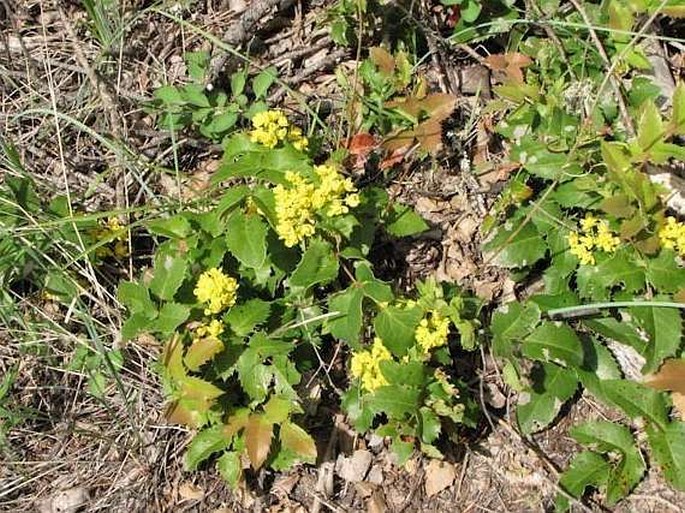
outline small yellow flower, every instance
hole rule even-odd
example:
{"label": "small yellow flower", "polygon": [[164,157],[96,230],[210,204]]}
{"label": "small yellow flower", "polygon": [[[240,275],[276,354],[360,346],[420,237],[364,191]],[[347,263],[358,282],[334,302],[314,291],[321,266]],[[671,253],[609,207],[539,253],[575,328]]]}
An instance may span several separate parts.
{"label": "small yellow flower", "polygon": [[352,355],[350,370],[353,377],[360,380],[362,388],[370,392],[382,386],[387,385],[387,381],[380,371],[380,362],[392,359],[392,355],[384,345],[381,339],[376,337],[370,350],[364,350],[356,352]]}
{"label": "small yellow flower", "polygon": [[662,247],[675,250],[681,256],[685,257],[685,223],[679,222],[673,217],[668,217],[664,226],[659,230],[658,235],[662,245]]}
{"label": "small yellow flower", "polygon": [[279,110],[268,110],[254,115],[251,121],[254,128],[249,134],[251,141],[261,144],[269,148],[275,148],[280,142],[287,141],[291,143],[295,148],[301,151],[305,151],[308,146],[308,139],[302,135],[302,130],[297,127],[291,127],[286,116]]}
{"label": "small yellow flower", "polygon": [[212,268],[201,274],[194,290],[194,294],[201,303],[206,303],[207,305],[204,311],[205,315],[217,314],[223,310],[234,305],[236,301],[238,285],[237,281],[232,277],[227,276],[219,268]]}
{"label": "small yellow flower", "polygon": [[431,311],[429,316],[421,320],[415,331],[415,338],[421,349],[426,353],[434,348],[444,346],[447,342],[450,322],[448,318],[443,318],[437,311]]}
{"label": "small yellow flower", "polygon": [[599,250],[609,253],[615,252],[620,244],[620,240],[611,230],[607,222],[596,218],[589,213],[584,219],[580,221],[581,228],[581,232],[571,232],[567,237],[570,248],[570,253],[577,257],[582,265],[594,265],[596,261],[594,253]]}
{"label": "small yellow flower", "polygon": [[92,233],[94,238],[99,241],[106,240],[111,241],[106,245],[100,246],[95,251],[96,256],[101,257],[113,256],[117,258],[123,258],[129,255],[129,250],[126,230],[117,217],[112,217],[104,221],[100,220],[100,227],[96,228]]}
{"label": "small yellow flower", "polygon": [[196,330],[196,334],[197,338],[218,338],[224,331],[224,326],[222,322],[214,318],[209,324],[204,324],[199,326]]}
{"label": "small yellow flower", "polygon": [[349,208],[353,208],[359,204],[359,197],[351,180],[342,176],[334,166],[328,165],[321,165],[314,168],[315,180],[310,180],[295,172],[291,171],[286,172],[285,178],[289,185],[278,184],[274,189],[276,208],[277,222],[276,231],[287,247],[291,247],[315,233],[316,216],[335,217],[349,212]]}

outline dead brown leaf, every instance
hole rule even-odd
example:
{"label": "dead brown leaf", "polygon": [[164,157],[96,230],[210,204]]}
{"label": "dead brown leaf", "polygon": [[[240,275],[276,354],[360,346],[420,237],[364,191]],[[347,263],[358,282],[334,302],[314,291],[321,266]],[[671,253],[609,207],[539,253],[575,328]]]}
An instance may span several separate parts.
{"label": "dead brown leaf", "polygon": [[425,485],[426,495],[430,497],[451,486],[456,478],[456,472],[454,466],[449,463],[433,459],[429,462],[425,469]]}
{"label": "dead brown leaf", "polygon": [[189,482],[185,482],[180,485],[178,489],[178,493],[181,501],[198,501],[203,499],[205,495],[204,490],[200,487]]}
{"label": "dead brown leaf", "polygon": [[685,394],[685,359],[669,359],[661,367],[658,372],[646,378],[645,383],[648,386],[660,390],[670,390],[681,394]]}
{"label": "dead brown leaf", "polygon": [[508,79],[515,83],[522,84],[524,80],[522,69],[530,65],[532,61],[529,56],[516,52],[509,53],[489,55],[484,61],[493,71],[503,72]]}
{"label": "dead brown leaf", "polygon": [[380,71],[386,75],[392,75],[395,69],[395,60],[391,54],[388,51],[381,47],[372,47],[369,51],[369,56],[372,62],[377,66]]}
{"label": "dead brown leaf", "polygon": [[367,507],[367,513],[387,513],[388,509],[385,499],[381,490],[379,488],[373,492],[371,496],[368,500],[366,505]]}

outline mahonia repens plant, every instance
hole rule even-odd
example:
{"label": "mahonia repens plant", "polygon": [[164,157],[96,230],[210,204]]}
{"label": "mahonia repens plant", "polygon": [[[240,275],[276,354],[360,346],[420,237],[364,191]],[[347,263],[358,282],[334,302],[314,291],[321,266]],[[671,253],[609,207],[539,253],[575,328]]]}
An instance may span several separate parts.
{"label": "mahonia repens plant", "polygon": [[[474,348],[473,308],[465,306],[456,292],[443,299],[434,283],[416,302],[397,298],[389,285],[375,278],[367,256],[377,236],[406,236],[426,230],[427,224],[407,206],[390,202],[384,190],[374,187],[358,188],[339,163],[332,160],[315,165],[310,161],[308,140],[299,128],[291,124],[282,111],[272,110],[254,114],[251,128],[235,132],[226,139],[222,164],[214,176],[210,201],[146,223],[149,231],[160,239],[152,269],[138,281],[121,283],[117,296],[130,312],[121,332],[126,340],[146,332],[163,340],[164,348],[159,365],[168,399],[166,419],[198,431],[186,452],[186,467],[193,470],[211,457],[224,478],[234,486],[243,478],[243,461],[254,471],[266,466],[279,470],[297,463],[313,463],[318,455],[304,415],[302,374],[317,366],[316,348],[339,339],[355,350],[351,372],[353,383],[361,378],[366,390],[354,383],[346,397],[360,395],[359,410],[362,418],[384,410],[382,395],[395,392],[397,376],[407,371],[416,377],[407,393],[416,400],[405,405],[402,412],[390,412],[386,430],[403,456],[416,445],[430,453],[438,454],[433,445],[441,432],[452,434],[452,427],[464,422],[467,397],[447,366],[448,340]],[[364,361],[363,312],[376,312],[374,324],[382,354]],[[397,335],[392,335],[396,321],[403,324]],[[357,417],[359,428],[371,428]],[[405,434],[416,439],[416,444],[402,438]],[[398,431],[406,416],[407,425]]]}

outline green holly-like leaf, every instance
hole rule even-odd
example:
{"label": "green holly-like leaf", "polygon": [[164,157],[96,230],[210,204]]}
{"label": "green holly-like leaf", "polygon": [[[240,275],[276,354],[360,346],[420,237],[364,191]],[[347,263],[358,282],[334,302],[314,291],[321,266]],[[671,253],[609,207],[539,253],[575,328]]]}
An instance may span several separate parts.
{"label": "green holly-like leaf", "polygon": [[256,269],[262,268],[266,260],[266,243],[267,227],[259,215],[247,215],[238,209],[228,218],[226,226],[226,243],[229,250],[244,266]]}
{"label": "green holly-like leaf", "polygon": [[150,284],[150,290],[159,298],[164,300],[171,301],[184,280],[187,267],[187,260],[181,257],[176,257],[162,253],[155,258],[154,274]]}
{"label": "green holly-like leaf", "polygon": [[421,309],[415,307],[411,308],[389,306],[381,310],[374,320],[374,328],[377,335],[382,339],[384,344],[395,356],[402,357],[415,342],[415,331],[423,315]]}
{"label": "green holly-like leaf", "polygon": [[663,360],[676,354],[681,345],[682,335],[682,320],[679,310],[672,308],[640,307],[630,309],[631,316],[635,318],[640,327],[648,334],[649,338],[643,354],[646,358],[646,363],[642,370],[644,374],[655,372],[659,367]]}
{"label": "green holly-like leaf", "polygon": [[292,452],[300,460],[307,463],[315,463],[317,456],[316,444],[311,436],[299,426],[291,422],[287,421],[281,424],[279,435],[282,447]]}
{"label": "green holly-like leaf", "polygon": [[168,218],[162,219],[155,219],[146,223],[146,226],[150,232],[165,237],[177,239],[181,239],[186,237],[191,233],[192,228],[187,218],[182,213]]}
{"label": "green holly-like leaf", "polygon": [[640,291],[645,285],[645,272],[643,268],[633,261],[622,251],[617,253],[593,266],[580,266],[577,275],[578,291],[581,296],[597,300],[608,299],[611,289],[621,284],[626,292],[633,293]]}
{"label": "green holly-like leaf", "polygon": [[494,238],[483,246],[485,251],[496,254],[495,262],[500,266],[509,268],[530,266],[545,256],[547,245],[535,226],[531,223],[527,223],[522,227],[513,222],[508,222],[499,228]]}
{"label": "green holly-like leaf", "polygon": [[180,325],[187,320],[190,314],[190,309],[188,306],[172,302],[164,304],[160,310],[158,315],[153,324],[154,329],[165,337],[170,336],[176,329]]}
{"label": "green holly-like leaf", "polygon": [[232,331],[237,335],[243,337],[248,335],[259,325],[265,322],[269,317],[271,310],[271,304],[258,298],[254,298],[233,307],[229,311],[224,317],[224,321],[230,326]]}
{"label": "green holly-like leaf", "polygon": [[272,66],[261,72],[253,79],[252,88],[256,98],[257,99],[264,98],[269,88],[275,81],[278,75],[278,70]]}
{"label": "green holly-like leaf", "polygon": [[192,440],[187,449],[185,455],[185,466],[186,470],[194,470],[214,453],[222,450],[228,447],[232,442],[231,438],[225,436],[223,425],[216,425],[200,431]]}
{"label": "green holly-like leaf", "polygon": [[133,282],[123,282],[118,286],[117,297],[122,304],[127,307],[131,314],[140,314],[148,319],[154,318],[157,314],[157,309],[150,297],[148,288],[141,284]]}
{"label": "green holly-like leaf", "polygon": [[605,345],[599,342],[594,338],[584,341],[584,351],[585,355],[583,366],[575,369],[577,377],[588,391],[603,402],[611,402],[605,396],[603,392],[602,385],[602,380],[609,380],[620,379],[622,375],[621,371],[613,355]]}
{"label": "green holly-like leaf", "polygon": [[662,249],[657,257],[648,260],[647,269],[647,278],[650,283],[662,293],[674,293],[685,286],[685,268],[681,267],[676,259],[676,253],[672,250]]}
{"label": "green holly-like leaf", "polygon": [[685,135],[685,83],[680,82],[676,88],[673,97],[673,107],[672,112],[671,125],[673,128],[673,132],[679,135]]}
{"label": "green holly-like leaf", "polygon": [[414,211],[411,207],[400,204],[394,204],[392,207],[385,224],[386,229],[388,233],[396,237],[404,237],[414,235],[422,232],[428,229],[426,221]]}
{"label": "green holly-like leaf", "polygon": [[232,451],[226,451],[217,459],[216,466],[219,473],[226,482],[233,488],[237,486],[242,477],[242,465],[239,453]]}
{"label": "green holly-like leaf", "polygon": [[539,306],[532,302],[523,304],[517,302],[510,303],[501,307],[494,313],[490,327],[493,337],[493,348],[497,356],[506,356],[511,354],[514,346],[522,341],[527,335],[533,331],[539,322],[541,317],[541,312]]}
{"label": "green holly-like leaf", "polygon": [[330,297],[329,302],[329,312],[339,312],[338,316],[327,321],[328,328],[334,337],[344,340],[354,348],[359,348],[359,337],[362,326],[362,304],[364,296],[362,289],[353,285],[344,291]]}
{"label": "green holly-like leaf", "polygon": [[555,418],[564,402],[568,400],[576,391],[578,382],[574,372],[552,364],[545,363],[535,369],[531,375],[533,382],[533,389],[529,395],[529,401],[525,403],[520,402],[517,408],[517,418],[521,431],[525,434],[530,434],[541,430],[548,426]]}
{"label": "green holly-like leaf", "polygon": [[385,386],[378,389],[368,398],[368,404],[372,411],[376,413],[385,413],[389,416],[396,419],[401,419],[406,415],[414,413],[418,409],[418,404],[422,391],[416,388],[409,388],[397,385]]}
{"label": "green holly-like leaf", "polygon": [[338,261],[330,245],[325,241],[318,239],[312,239],[300,262],[290,278],[290,284],[293,286],[307,288],[315,284],[324,284],[336,279],[338,272]]}
{"label": "green holly-like leaf", "polygon": [[667,423],[668,415],[668,410],[664,393],[654,390],[636,382],[625,380],[608,380],[601,383],[602,391],[606,398],[612,403],[624,411],[629,417],[634,418],[641,417],[649,421],[659,428],[664,429]]}
{"label": "green holly-like leaf", "polygon": [[[559,481],[560,486],[569,494],[578,499],[582,497],[587,487],[591,486],[599,488],[606,485],[611,467],[604,457],[594,452],[588,451],[583,451],[575,456],[571,462],[568,469],[561,474]],[[561,511],[566,511],[569,506],[568,499],[559,493],[556,500],[557,508]]]}
{"label": "green holly-like leaf", "polygon": [[647,431],[652,452],[655,459],[659,464],[664,475],[672,485],[681,490],[685,491],[685,423],[676,421],[668,424],[663,430],[657,429],[652,426],[648,426]]}
{"label": "green holly-like leaf", "polygon": [[441,431],[441,424],[439,419],[431,409],[427,407],[421,407],[419,411],[419,416],[421,423],[420,427],[421,439],[424,444],[431,444],[435,442],[439,436]]}
{"label": "green holly-like leaf", "polygon": [[403,385],[413,387],[420,387],[424,385],[426,381],[426,370],[422,362],[395,362],[391,360],[385,360],[380,362],[380,368],[383,375],[390,385]]}
{"label": "green holly-like leaf", "polygon": [[575,367],[580,367],[583,362],[583,349],[580,341],[574,331],[563,323],[543,322],[540,326],[533,331],[525,340],[522,346],[523,354],[530,358],[542,361],[551,361],[560,360],[568,365]]}
{"label": "green holly-like leaf", "polygon": [[367,262],[358,262],[355,266],[355,277],[365,296],[377,303],[391,302],[394,298],[392,288],[386,283],[380,280],[376,279],[370,266]]}
{"label": "green holly-like leaf", "polygon": [[640,481],[646,469],[642,456],[636,445],[632,435],[627,428],[619,424],[602,421],[584,423],[571,429],[571,434],[579,443],[596,447],[601,452],[621,453],[621,460],[613,465],[607,479],[607,504],[613,505],[628,494],[633,487]]}
{"label": "green holly-like leaf", "polygon": [[589,319],[583,319],[583,324],[597,333],[609,339],[626,344],[633,348],[640,353],[644,352],[646,343],[632,324],[627,321],[620,321],[610,316],[605,318]]}
{"label": "green holly-like leaf", "polygon": [[653,101],[647,101],[642,106],[642,111],[639,118],[637,138],[637,142],[641,150],[649,152],[656,142],[664,137],[664,127],[662,122],[661,115]]}

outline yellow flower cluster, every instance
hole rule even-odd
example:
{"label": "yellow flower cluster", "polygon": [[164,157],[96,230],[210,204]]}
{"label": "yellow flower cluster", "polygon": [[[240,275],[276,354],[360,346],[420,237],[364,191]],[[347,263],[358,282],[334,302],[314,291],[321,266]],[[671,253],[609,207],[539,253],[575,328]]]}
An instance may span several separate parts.
{"label": "yellow flower cluster", "polygon": [[672,249],[678,252],[681,256],[685,257],[685,223],[676,221],[675,217],[668,217],[666,220],[666,224],[660,229],[658,233],[662,246],[668,249]]}
{"label": "yellow flower cluster", "polygon": [[206,303],[206,307],[204,311],[205,315],[217,314],[223,310],[234,305],[236,301],[238,283],[233,277],[229,277],[217,268],[212,268],[201,274],[194,290],[194,294],[201,303]]}
{"label": "yellow flower cluster", "polygon": [[611,253],[615,251],[620,244],[620,239],[611,231],[607,222],[596,218],[589,214],[580,222],[581,228],[581,232],[573,232],[568,235],[568,240],[571,254],[575,255],[579,260],[582,265],[595,265],[595,260],[594,251],[599,250]]}
{"label": "yellow flower cluster", "polygon": [[308,139],[302,135],[302,129],[290,125],[285,115],[279,110],[270,110],[255,114],[251,120],[254,128],[250,133],[251,141],[261,144],[269,148],[273,148],[283,141],[289,142],[298,150],[303,151],[307,149],[308,145]]}
{"label": "yellow flower cluster", "polygon": [[387,381],[380,371],[380,362],[392,359],[391,354],[385,346],[380,338],[376,337],[370,350],[359,351],[354,353],[352,357],[350,370],[353,377],[360,379],[362,388],[370,392],[382,386],[387,385]]}
{"label": "yellow flower cluster", "polygon": [[448,318],[443,318],[437,311],[431,311],[429,317],[423,318],[420,322],[415,331],[415,338],[420,348],[425,352],[427,352],[434,348],[444,346],[447,342],[450,322]]}
{"label": "yellow flower cluster", "polygon": [[334,166],[326,165],[315,166],[316,183],[307,179],[300,174],[292,171],[287,172],[285,177],[290,186],[277,185],[274,189],[276,205],[277,222],[276,231],[287,247],[294,246],[305,238],[313,235],[315,231],[315,217],[317,213],[332,217],[347,213],[350,207],[355,207],[359,205],[360,199],[351,180],[342,176]]}
{"label": "yellow flower cluster", "polygon": [[98,247],[95,252],[96,256],[101,257],[113,256],[117,258],[123,258],[129,255],[129,250],[128,246],[126,230],[117,217],[112,217],[104,221],[99,222],[101,226],[93,231],[93,236],[96,241],[108,240],[113,242],[113,247],[109,244]]}
{"label": "yellow flower cluster", "polygon": [[200,325],[196,330],[196,336],[198,339],[203,338],[217,338],[223,333],[224,329],[224,324],[219,320],[215,319],[206,324]]}

